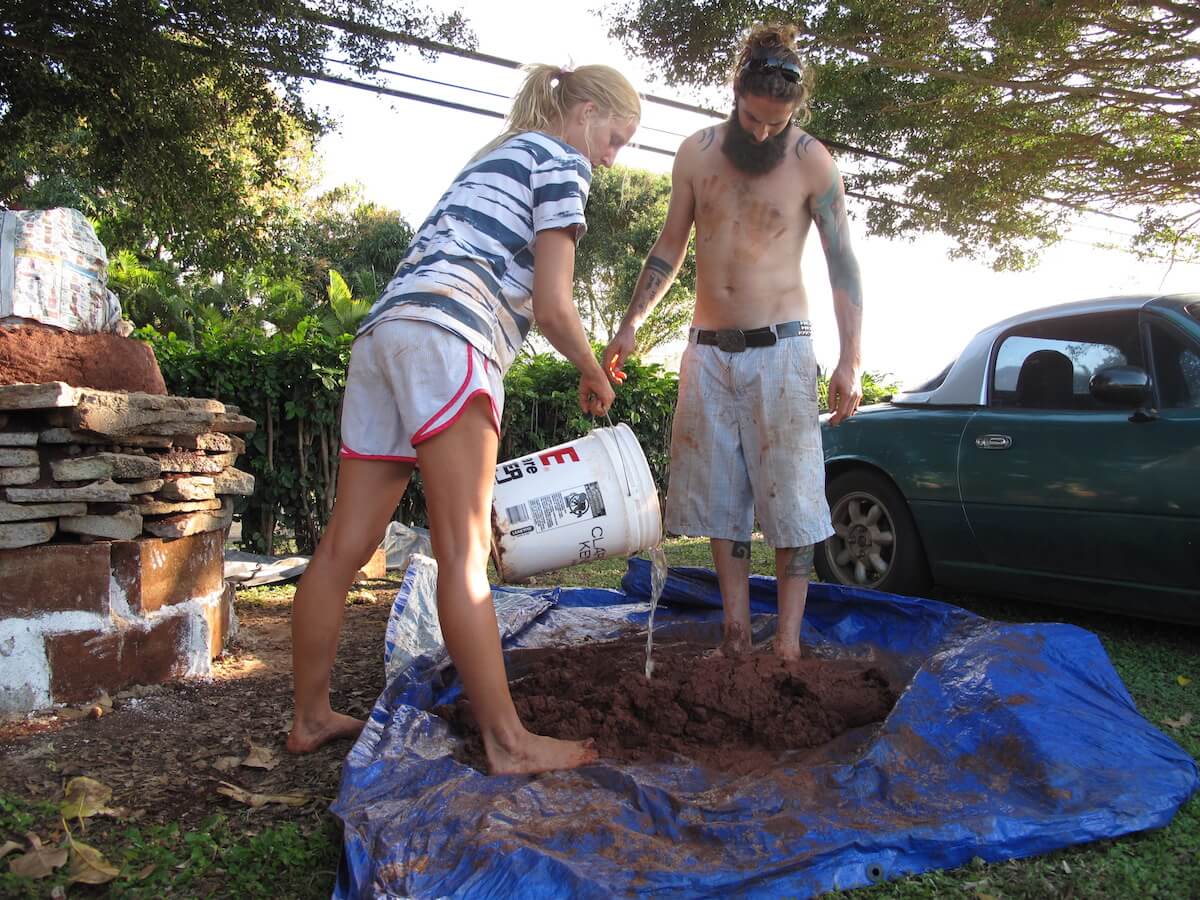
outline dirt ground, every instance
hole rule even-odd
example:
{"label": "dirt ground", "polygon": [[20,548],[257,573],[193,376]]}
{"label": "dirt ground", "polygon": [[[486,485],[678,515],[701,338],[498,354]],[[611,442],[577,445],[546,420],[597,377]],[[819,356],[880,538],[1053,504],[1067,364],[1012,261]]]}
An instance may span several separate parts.
{"label": "dirt ground", "polygon": [[[738,657],[714,656],[711,649],[685,643],[655,647],[653,677],[645,679],[645,641],[640,637],[562,649],[518,650],[510,654],[510,685],[521,720],[533,731],[564,739],[592,739],[602,757],[639,762],[682,756],[711,767],[742,772],[770,769],[785,751],[819,748],[851,729],[881,721],[895,704],[897,694],[880,668],[857,661],[808,658],[785,664],[767,646]],[[435,709],[466,736],[463,758],[482,769],[484,759],[481,741],[464,699]]]}
{"label": "dirt ground", "polygon": [[[269,803],[255,811],[258,826],[322,819],[339,786],[341,763],[351,744],[342,740],[306,756],[290,756],[284,748],[291,706],[290,602],[238,604],[240,628],[225,656],[215,662],[213,678],[136,689],[113,696],[110,711],[92,719],[81,707],[14,721],[0,721],[0,789],[28,800],[59,803],[65,782],[77,774],[97,779],[114,790],[110,806],[126,809],[128,822],[194,826],[215,813],[248,809],[244,804],[217,792],[222,782],[256,793],[302,795],[309,801],[297,807]],[[348,606],[333,682],[335,708],[365,717],[383,687],[382,638],[398,582],[375,581],[357,594],[363,602]],[[246,759],[269,767],[244,766]]]}

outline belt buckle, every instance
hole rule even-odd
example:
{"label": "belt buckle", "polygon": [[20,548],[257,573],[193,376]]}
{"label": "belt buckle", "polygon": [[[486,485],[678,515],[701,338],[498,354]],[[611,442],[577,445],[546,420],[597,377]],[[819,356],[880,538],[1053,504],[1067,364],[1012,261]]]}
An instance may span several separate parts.
{"label": "belt buckle", "polygon": [[721,350],[727,352],[743,352],[747,347],[745,335],[743,331],[736,329],[722,329],[716,331],[717,346]]}

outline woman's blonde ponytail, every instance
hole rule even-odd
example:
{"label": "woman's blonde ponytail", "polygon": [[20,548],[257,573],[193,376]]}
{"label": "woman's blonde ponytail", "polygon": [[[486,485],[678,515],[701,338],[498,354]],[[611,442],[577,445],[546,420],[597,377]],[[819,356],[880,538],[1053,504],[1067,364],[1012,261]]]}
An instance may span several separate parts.
{"label": "woman's blonde ponytail", "polygon": [[639,119],[641,114],[640,99],[635,89],[617,70],[605,65],[587,65],[573,70],[545,64],[536,64],[525,67],[526,77],[512,103],[504,131],[472,156],[472,163],[518,134],[527,131],[554,132],[560,129],[570,109],[582,102],[592,101],[603,114],[626,120]]}

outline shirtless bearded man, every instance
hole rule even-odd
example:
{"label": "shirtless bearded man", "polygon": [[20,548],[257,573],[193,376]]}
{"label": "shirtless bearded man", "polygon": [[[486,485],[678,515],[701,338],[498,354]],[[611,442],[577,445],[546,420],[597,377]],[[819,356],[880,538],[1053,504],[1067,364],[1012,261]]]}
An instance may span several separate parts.
{"label": "shirtless bearded man", "polygon": [[840,336],[840,358],[830,380],[831,425],[853,415],[861,399],[860,343],[862,295],[858,264],[851,250],[841,177],[827,149],[794,122],[806,120],[812,75],[796,53],[793,27],[764,25],[752,31],[740,51],[733,78],[734,109],[726,122],[688,137],[677,152],[668,215],[661,234],[645,264],[629,309],[603,357],[611,379],[622,380],[621,364],[634,348],[636,330],[667,290],[683,260],[693,223],[696,230],[697,302],[680,373],[679,399],[674,422],[666,526],[669,533],[709,537],[724,606],[724,652],[743,652],[750,647],[749,585],[750,541],[755,518],[775,552],[779,610],[775,652],[786,659],[796,658],[815,544],[832,534],[824,489],[824,470],[817,404],[818,373],[812,345],[808,300],[801,278],[800,261],[810,225],[815,223],[825,253]]}

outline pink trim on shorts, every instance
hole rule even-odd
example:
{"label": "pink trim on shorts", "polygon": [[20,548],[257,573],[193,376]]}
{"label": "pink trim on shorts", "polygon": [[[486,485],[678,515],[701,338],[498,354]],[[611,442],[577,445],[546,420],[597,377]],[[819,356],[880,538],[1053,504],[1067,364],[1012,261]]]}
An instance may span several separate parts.
{"label": "pink trim on shorts", "polygon": [[[430,426],[435,422],[457,403],[471,381],[474,367],[474,347],[467,342],[467,372],[463,382],[453,397],[433,416],[422,425],[411,437],[411,444],[415,447],[445,430],[460,419],[470,401],[480,394],[488,397],[494,426],[498,435],[500,432],[499,420],[494,399],[486,388],[479,388],[462,400],[458,410],[448,421],[430,430]],[[484,366],[488,365],[485,359]]]}
{"label": "pink trim on shorts", "polygon": [[480,388],[473,392],[464,400],[460,409],[450,420],[420,437],[414,436],[412,440],[414,447],[434,437],[454,424],[461,418],[470,402],[476,397],[482,395],[488,397],[492,419],[492,424],[499,436],[500,428],[494,400],[488,390],[484,388]]}
{"label": "pink trim on shorts", "polygon": [[418,462],[416,457],[385,455],[362,454],[352,450],[343,443],[340,447],[339,454],[340,457],[351,459],[366,460],[392,461],[414,463]]}

